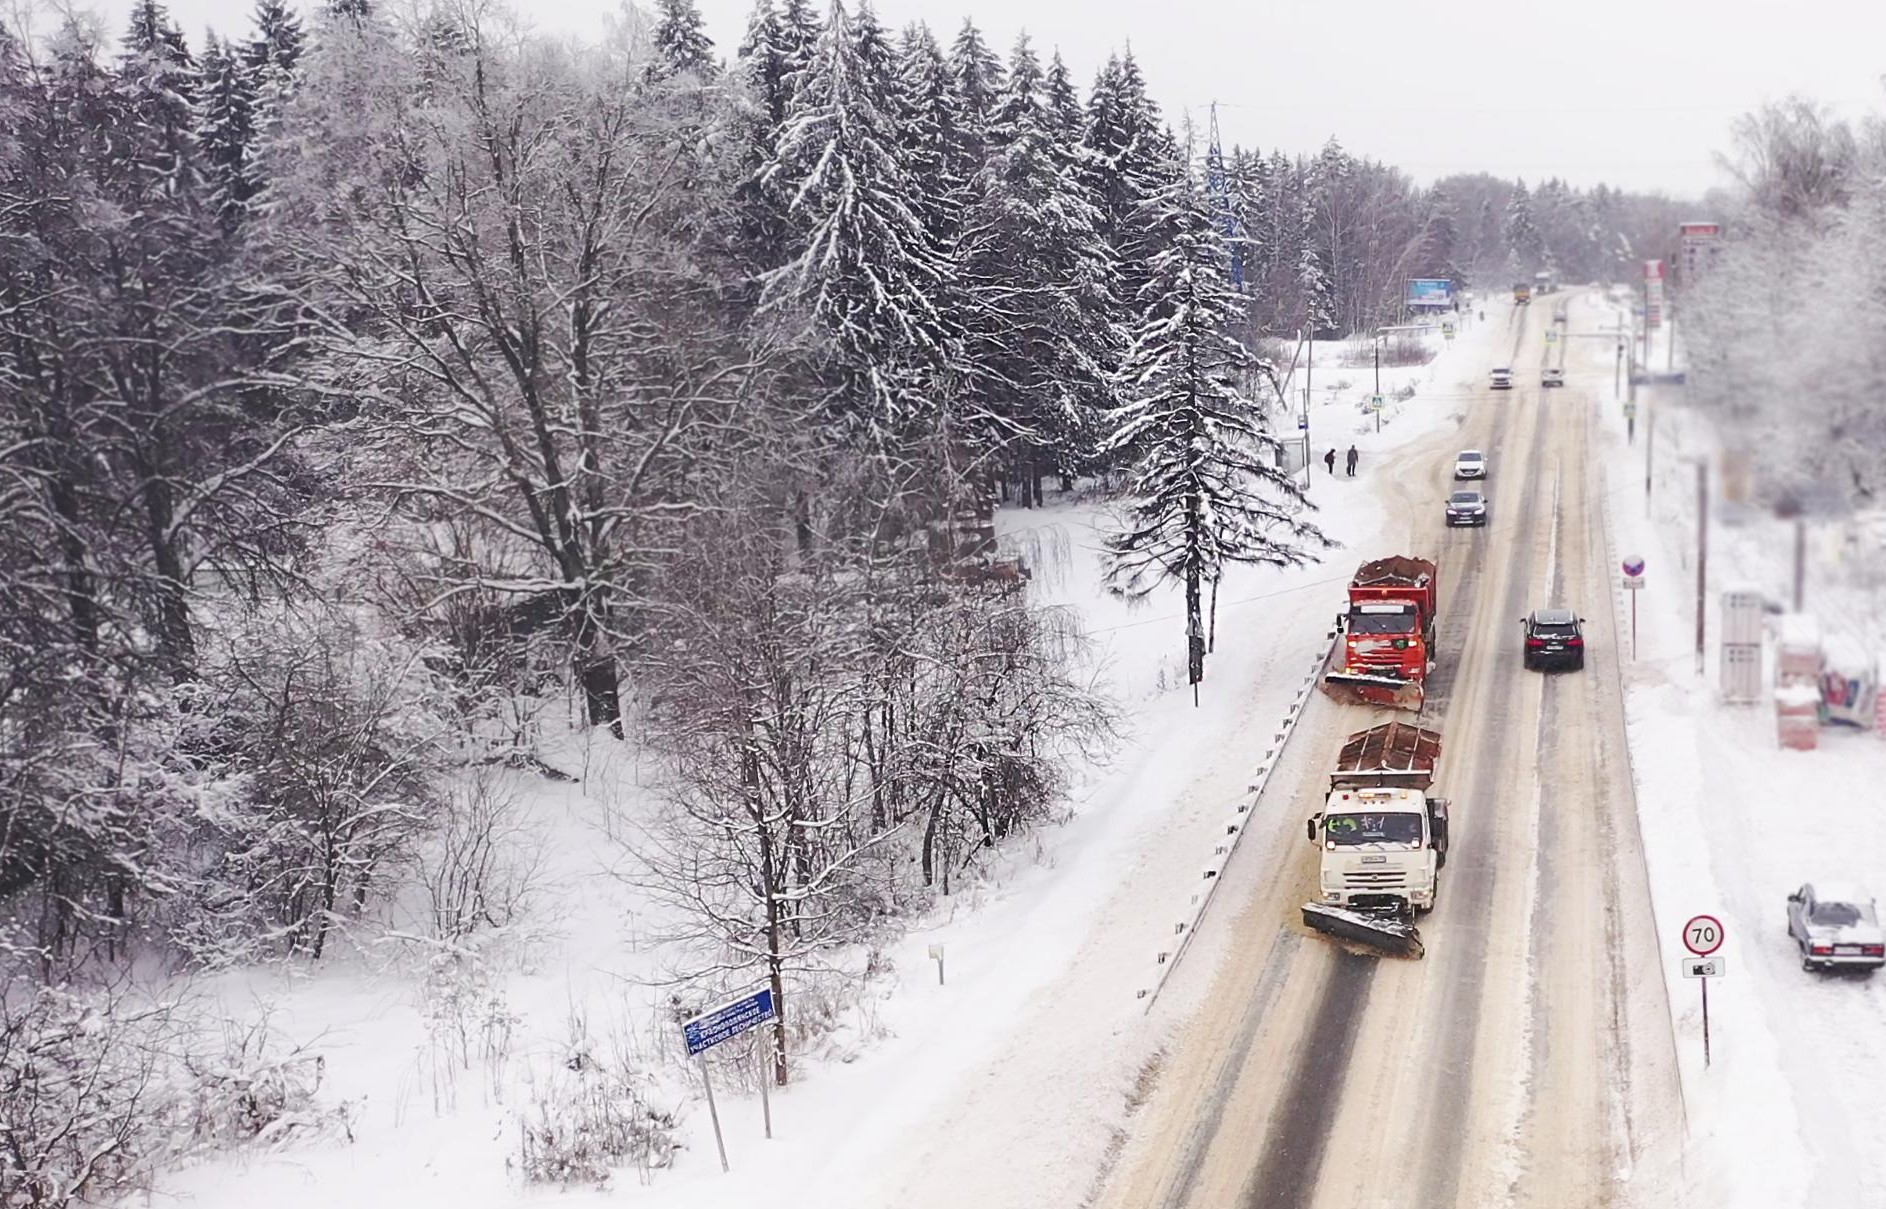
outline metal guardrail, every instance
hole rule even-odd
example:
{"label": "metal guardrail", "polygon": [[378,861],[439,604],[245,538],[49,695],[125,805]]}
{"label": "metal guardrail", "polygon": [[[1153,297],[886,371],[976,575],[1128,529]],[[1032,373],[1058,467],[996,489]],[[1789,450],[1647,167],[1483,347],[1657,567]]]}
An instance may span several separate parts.
{"label": "metal guardrail", "polygon": [[1258,804],[1314,691],[1338,634],[1333,628],[1327,631],[1316,655],[1310,674],[1300,685],[1280,727],[1275,733],[1232,818],[1225,823],[1224,838],[1216,844],[1201,876],[1202,888],[1191,895],[1187,913],[1174,924],[1173,935],[1178,938],[1174,947],[1157,952],[1149,984],[1138,989],[1136,997],[1147,1001],[1145,1010],[1149,1013],[1172,973],[1186,954],[1228,865],[1247,829],[1246,824],[1251,810]]}

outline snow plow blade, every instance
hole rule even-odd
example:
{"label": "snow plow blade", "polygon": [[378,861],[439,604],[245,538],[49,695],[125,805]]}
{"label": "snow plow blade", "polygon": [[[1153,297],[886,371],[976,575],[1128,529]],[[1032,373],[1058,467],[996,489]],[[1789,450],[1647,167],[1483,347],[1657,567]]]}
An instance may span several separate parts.
{"label": "snow plow blade", "polygon": [[1322,686],[1325,694],[1344,704],[1365,704],[1408,711],[1420,711],[1426,698],[1421,682],[1355,673],[1331,672],[1323,677]]}
{"label": "snow plow blade", "polygon": [[1311,929],[1388,955],[1416,959],[1423,958],[1425,949],[1415,926],[1398,918],[1313,903],[1302,905],[1302,922]]}

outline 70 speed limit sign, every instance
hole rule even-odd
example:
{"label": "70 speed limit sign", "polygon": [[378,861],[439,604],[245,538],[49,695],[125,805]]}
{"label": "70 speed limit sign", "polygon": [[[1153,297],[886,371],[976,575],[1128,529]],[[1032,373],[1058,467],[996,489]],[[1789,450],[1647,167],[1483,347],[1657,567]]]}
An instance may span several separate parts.
{"label": "70 speed limit sign", "polygon": [[1709,915],[1699,915],[1692,918],[1683,926],[1683,943],[1690,952],[1700,957],[1707,957],[1721,948],[1725,938],[1723,926],[1718,919]]}

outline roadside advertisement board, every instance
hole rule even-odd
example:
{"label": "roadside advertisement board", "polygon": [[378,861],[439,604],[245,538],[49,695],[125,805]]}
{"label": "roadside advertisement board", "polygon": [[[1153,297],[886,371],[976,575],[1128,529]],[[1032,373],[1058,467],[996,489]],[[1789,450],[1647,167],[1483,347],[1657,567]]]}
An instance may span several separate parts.
{"label": "roadside advertisement board", "polygon": [[1445,308],[1453,305],[1453,287],[1450,279],[1411,279],[1408,284],[1407,305],[1411,308]]}

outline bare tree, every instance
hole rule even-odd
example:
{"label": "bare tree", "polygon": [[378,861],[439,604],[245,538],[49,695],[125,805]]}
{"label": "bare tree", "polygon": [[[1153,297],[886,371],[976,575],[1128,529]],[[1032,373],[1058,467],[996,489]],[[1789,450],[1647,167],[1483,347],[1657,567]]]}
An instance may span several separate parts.
{"label": "bare tree", "polygon": [[[301,162],[281,165],[283,239],[324,354],[325,390],[365,400],[354,428],[371,449],[370,485],[417,525],[469,519],[489,542],[518,544],[536,555],[528,573],[493,576],[474,566],[441,570],[437,595],[488,588],[515,595],[553,594],[561,606],[591,724],[621,730],[619,655],[629,626],[626,601],[686,503],[694,453],[731,411],[754,361],[727,337],[715,294],[683,254],[696,222],[695,166],[644,106],[646,84],[537,47],[503,48],[474,22],[459,32],[464,51],[422,79],[395,62],[396,78],[364,80],[356,60],[376,52],[337,34],[313,55],[300,121],[317,124],[336,107],[365,106],[380,116],[379,138],[290,152]],[[337,178],[357,184],[355,200],[337,211],[324,199]],[[301,202],[326,221],[302,222]],[[365,155],[359,168],[336,157]]]}

